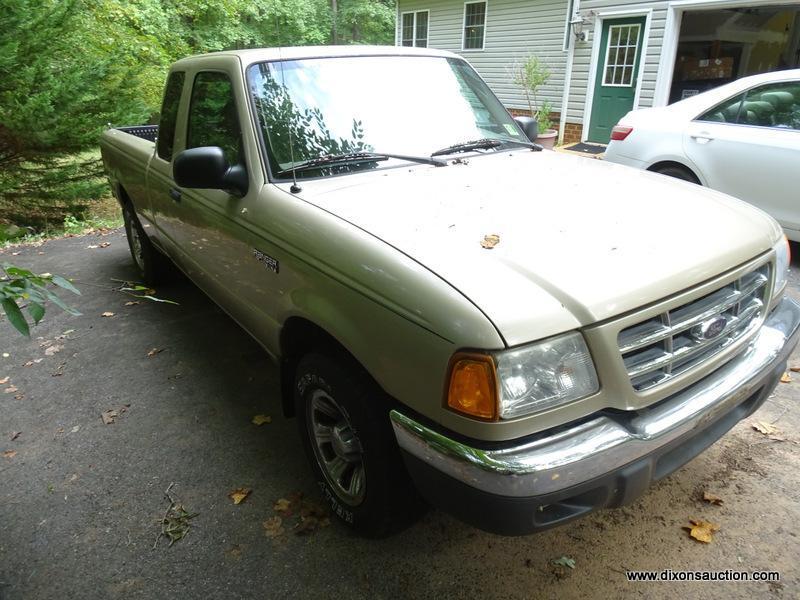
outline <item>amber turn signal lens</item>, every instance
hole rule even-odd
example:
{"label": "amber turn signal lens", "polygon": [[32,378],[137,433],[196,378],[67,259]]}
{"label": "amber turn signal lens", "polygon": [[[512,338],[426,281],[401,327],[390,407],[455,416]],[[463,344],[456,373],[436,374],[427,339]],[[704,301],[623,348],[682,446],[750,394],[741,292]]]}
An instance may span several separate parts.
{"label": "amber turn signal lens", "polygon": [[447,398],[448,407],[460,413],[473,417],[489,420],[496,420],[498,412],[496,377],[494,362],[490,356],[478,354],[455,355],[452,365]]}

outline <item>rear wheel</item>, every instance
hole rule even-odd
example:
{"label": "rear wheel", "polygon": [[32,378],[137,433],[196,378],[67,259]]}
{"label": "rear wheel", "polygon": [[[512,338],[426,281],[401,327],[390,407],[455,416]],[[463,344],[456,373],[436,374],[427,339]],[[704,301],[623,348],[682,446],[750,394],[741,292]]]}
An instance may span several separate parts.
{"label": "rear wheel", "polygon": [[671,177],[700,185],[698,178],[687,168],[679,165],[664,165],[662,166],[653,168],[652,171],[658,173]]}
{"label": "rear wheel", "polygon": [[159,281],[164,271],[166,259],[153,245],[147,236],[130,202],[125,202],[122,209],[125,231],[132,258],[142,280],[147,286],[153,286]]}
{"label": "rear wheel", "polygon": [[300,360],[296,372],[294,393],[298,425],[305,449],[324,497],[339,520],[360,534],[370,537],[381,537],[407,526],[421,513],[423,504],[406,472],[389,420],[389,405],[384,394],[368,376],[349,360],[343,360],[320,354],[309,354]]}

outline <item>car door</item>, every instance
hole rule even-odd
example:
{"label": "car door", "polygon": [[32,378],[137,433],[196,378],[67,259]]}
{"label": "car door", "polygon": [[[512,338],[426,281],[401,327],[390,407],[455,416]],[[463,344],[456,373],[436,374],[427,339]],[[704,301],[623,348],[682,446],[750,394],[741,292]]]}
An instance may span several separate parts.
{"label": "car door", "polygon": [[249,122],[243,80],[238,64],[232,65],[221,56],[216,63],[211,59],[203,61],[204,69],[190,73],[191,82],[185,126],[185,149],[207,146],[217,146],[223,149],[229,165],[243,165],[248,173],[248,191],[242,196],[223,190],[174,188],[172,198],[174,209],[165,229],[179,251],[179,264],[216,302],[257,338],[263,340],[274,333],[275,273],[267,256],[263,251],[267,246],[263,236],[265,208],[261,193],[264,184],[263,173],[252,128],[243,128],[241,124]]}
{"label": "car door", "polygon": [[700,172],[700,176],[709,187],[724,192],[758,206],[776,218],[785,229],[800,230],[800,108],[800,82],[788,81],[757,86],[733,97],[705,112],[689,123],[683,139],[684,151]]}

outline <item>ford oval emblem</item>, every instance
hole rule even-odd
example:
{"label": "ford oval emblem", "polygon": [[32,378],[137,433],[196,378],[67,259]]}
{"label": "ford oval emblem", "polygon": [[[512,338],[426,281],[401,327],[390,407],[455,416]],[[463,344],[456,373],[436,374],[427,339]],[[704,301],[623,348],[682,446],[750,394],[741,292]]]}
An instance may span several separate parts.
{"label": "ford oval emblem", "polygon": [[697,341],[706,341],[711,340],[719,336],[724,331],[728,321],[726,317],[719,315],[706,320],[691,329],[691,334]]}

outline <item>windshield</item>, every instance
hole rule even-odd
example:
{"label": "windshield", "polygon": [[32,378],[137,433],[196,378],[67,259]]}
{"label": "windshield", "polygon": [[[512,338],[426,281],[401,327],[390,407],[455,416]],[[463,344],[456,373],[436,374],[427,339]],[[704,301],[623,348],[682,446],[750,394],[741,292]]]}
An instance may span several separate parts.
{"label": "windshield", "polygon": [[[248,85],[254,100],[272,173],[277,174],[307,161],[326,156],[368,152],[430,157],[433,152],[455,144],[485,138],[528,142],[506,110],[475,72],[463,60],[443,57],[413,56],[364,56],[308,59],[259,63],[248,68]],[[402,158],[384,161],[358,162],[319,167],[298,172],[297,177],[313,177],[402,164]]]}

